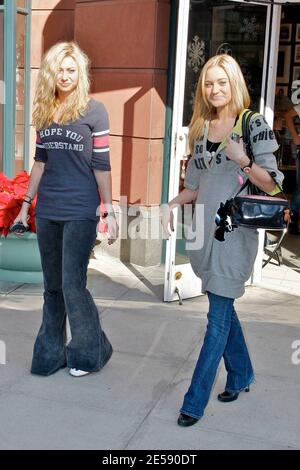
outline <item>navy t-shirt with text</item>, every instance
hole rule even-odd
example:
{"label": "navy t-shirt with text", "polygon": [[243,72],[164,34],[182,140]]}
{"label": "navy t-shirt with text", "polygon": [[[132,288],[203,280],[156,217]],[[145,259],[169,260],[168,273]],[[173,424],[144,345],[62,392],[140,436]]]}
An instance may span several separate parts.
{"label": "navy t-shirt with text", "polygon": [[93,170],[110,171],[109,146],[109,124],[107,112],[103,104],[91,98],[88,104],[85,114],[69,124],[58,124],[54,122],[48,127],[37,132],[35,160],[45,163],[44,171],[39,185],[36,212],[37,217],[53,220],[64,220],[97,219],[98,215],[97,210],[100,204],[100,196]]}

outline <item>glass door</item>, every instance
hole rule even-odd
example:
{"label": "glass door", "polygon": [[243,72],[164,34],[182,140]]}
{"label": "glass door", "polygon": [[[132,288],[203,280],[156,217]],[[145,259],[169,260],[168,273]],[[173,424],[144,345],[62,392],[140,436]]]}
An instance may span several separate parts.
{"label": "glass door", "polygon": [[[219,53],[227,53],[233,56],[240,64],[244,74],[252,100],[251,108],[265,114],[272,125],[272,115],[267,117],[268,110],[272,108],[270,101],[272,96],[272,83],[268,67],[272,56],[270,34],[270,24],[273,24],[274,18],[271,14],[274,8],[269,2],[261,3],[238,1],[179,0],[175,80],[173,110],[169,197],[169,201],[180,191],[183,186],[189,151],[187,141],[188,131],[187,127],[190,120],[197,81],[203,64],[212,56]],[[167,243],[165,285],[164,300],[169,301],[201,295],[201,280],[193,273],[185,250],[186,236],[191,219],[193,209],[191,205],[185,207],[183,211],[175,211],[175,230]],[[276,71],[276,62],[271,64]],[[201,232],[198,236],[201,244]]]}
{"label": "glass door", "polygon": [[[28,170],[29,136],[30,121],[29,117],[30,101],[29,97],[30,87],[30,35],[31,13],[31,0],[20,0],[12,1],[4,0],[4,29],[3,40],[4,44],[3,65],[3,79],[5,83],[5,104],[2,109],[3,111],[3,130],[2,141],[3,155],[2,170],[8,176],[12,177],[17,172],[25,168]],[[1,29],[0,31],[0,47],[1,45]]]}

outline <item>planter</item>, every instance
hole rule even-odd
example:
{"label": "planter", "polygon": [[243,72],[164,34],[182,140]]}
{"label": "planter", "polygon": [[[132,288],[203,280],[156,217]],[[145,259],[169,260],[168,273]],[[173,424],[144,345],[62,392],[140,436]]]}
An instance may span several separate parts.
{"label": "planter", "polygon": [[41,263],[36,234],[34,233],[28,232],[22,237],[18,237],[13,234],[9,234],[6,238],[2,236],[0,238],[0,280],[3,281],[23,283],[39,283],[43,282],[43,277]]}

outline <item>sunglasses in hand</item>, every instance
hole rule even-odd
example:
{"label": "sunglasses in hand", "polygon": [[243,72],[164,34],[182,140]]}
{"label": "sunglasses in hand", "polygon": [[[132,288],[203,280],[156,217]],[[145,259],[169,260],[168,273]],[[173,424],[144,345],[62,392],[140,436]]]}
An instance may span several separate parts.
{"label": "sunglasses in hand", "polygon": [[27,227],[20,221],[19,221],[15,223],[10,227],[10,232],[13,233],[17,235],[23,234],[30,229],[29,228],[27,225]]}

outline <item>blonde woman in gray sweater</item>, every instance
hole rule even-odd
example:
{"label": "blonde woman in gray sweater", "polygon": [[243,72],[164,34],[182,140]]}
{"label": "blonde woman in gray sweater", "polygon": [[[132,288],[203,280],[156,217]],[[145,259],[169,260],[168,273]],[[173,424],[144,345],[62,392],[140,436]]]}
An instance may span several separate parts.
{"label": "blonde woman in gray sweater", "polygon": [[[273,152],[278,148],[273,132],[262,115],[256,114],[252,117],[250,124],[250,138],[256,162],[252,164],[243,147],[241,124],[243,114],[250,104],[249,94],[239,65],[231,56],[223,54],[213,57],[204,65],[198,83],[193,114],[189,128],[189,137],[192,156],[189,162],[185,182],[185,189],[169,203],[170,211],[170,219],[163,222],[167,230],[168,223],[173,224],[172,209],[173,205],[182,205],[193,201],[204,206],[204,242],[202,248],[189,251],[190,261],[195,274],[202,279],[203,292],[207,293],[209,301],[208,323],[203,345],[195,368],[190,386],[185,396],[178,420],[179,426],[192,426],[202,417],[209,398],[219,363],[223,356],[227,373],[227,381],[224,392],[218,395],[218,399],[223,402],[229,402],[237,399],[241,391],[247,391],[254,378],[254,373],[239,320],[234,308],[234,300],[244,294],[244,284],[251,274],[258,247],[258,235],[257,230],[241,227],[228,234],[223,242],[215,238],[216,225],[215,220],[220,203],[235,196],[243,184],[248,179],[262,190],[272,195],[281,191],[283,176],[278,170]],[[242,139],[232,140],[233,134],[237,134]],[[194,219],[193,224],[200,223]]]}

